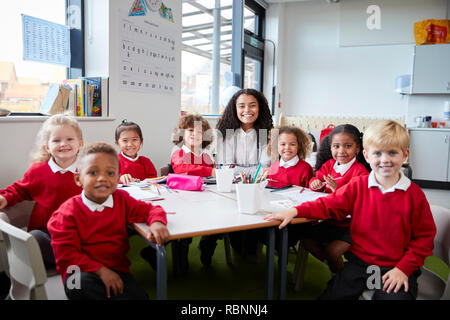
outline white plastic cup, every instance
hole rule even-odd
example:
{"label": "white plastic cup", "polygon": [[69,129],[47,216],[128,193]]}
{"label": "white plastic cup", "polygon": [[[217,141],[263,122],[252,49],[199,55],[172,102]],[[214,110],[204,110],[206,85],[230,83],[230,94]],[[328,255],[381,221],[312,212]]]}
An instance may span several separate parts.
{"label": "white plastic cup", "polygon": [[216,179],[216,183],[218,192],[223,192],[228,193],[232,191],[232,187],[234,176],[234,169],[232,168],[224,168],[220,169],[215,169]]}
{"label": "white plastic cup", "polygon": [[238,211],[241,213],[250,214],[254,214],[259,211],[261,207],[262,193],[264,188],[263,184],[259,183],[253,184],[244,184],[240,183],[236,185],[236,190],[238,207]]}

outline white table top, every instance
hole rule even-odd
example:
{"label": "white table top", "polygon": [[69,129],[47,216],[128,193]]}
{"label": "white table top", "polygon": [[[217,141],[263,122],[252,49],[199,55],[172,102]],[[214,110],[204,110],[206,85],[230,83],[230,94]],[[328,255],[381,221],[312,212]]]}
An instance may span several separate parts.
{"label": "white table top", "polygon": [[[167,227],[170,234],[170,240],[210,234],[223,233],[243,230],[275,226],[281,223],[277,221],[269,222],[262,218],[267,214],[273,212],[279,212],[283,210],[278,207],[274,207],[269,201],[284,199],[278,192],[271,192],[268,190],[264,190],[262,209],[255,214],[243,214],[238,212],[235,188],[234,184],[232,193],[218,193],[215,185],[208,185],[206,190],[202,192],[196,191],[181,191],[168,193],[167,191],[163,193],[164,200],[158,201],[154,201],[153,204],[162,206],[166,212],[176,212],[167,214],[167,218],[168,222]],[[137,231],[144,235],[148,232],[148,226],[144,223],[136,223],[135,227]]]}

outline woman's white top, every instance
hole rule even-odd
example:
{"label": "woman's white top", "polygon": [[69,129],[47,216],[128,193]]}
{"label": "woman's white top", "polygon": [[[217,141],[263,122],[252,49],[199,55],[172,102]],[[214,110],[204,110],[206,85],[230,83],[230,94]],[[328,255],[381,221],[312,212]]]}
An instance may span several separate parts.
{"label": "woman's white top", "polygon": [[260,162],[261,164],[261,168],[266,168],[270,166],[270,159],[267,153],[267,140],[268,130],[262,129],[260,131],[259,148],[257,148],[257,133],[255,129],[251,129],[246,132],[241,128],[234,130],[234,133],[228,131],[233,129],[227,129],[227,135],[225,140],[221,138],[220,130],[218,133],[216,155],[216,163],[225,165],[236,164],[235,173],[239,173],[241,172],[253,175],[256,171]]}

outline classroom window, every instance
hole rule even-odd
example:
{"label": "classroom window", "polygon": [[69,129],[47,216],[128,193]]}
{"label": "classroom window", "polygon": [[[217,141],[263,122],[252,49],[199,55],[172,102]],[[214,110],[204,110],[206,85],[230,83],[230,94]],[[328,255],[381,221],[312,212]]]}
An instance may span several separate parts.
{"label": "classroom window", "polygon": [[[214,44],[214,10],[216,7],[216,1],[212,0],[194,0],[196,1],[183,2],[182,7],[183,18],[182,19],[183,30],[182,37],[182,68],[181,91],[181,110],[185,112],[193,112],[207,115],[214,114],[218,114],[223,111],[223,106],[220,105],[220,99],[213,100],[213,62],[214,52],[213,48]],[[232,24],[232,0],[219,0],[220,15],[219,40],[220,53],[217,53],[220,60],[219,75],[219,94],[227,87],[232,85],[231,68]]]}
{"label": "classroom window", "polygon": [[2,42],[2,50],[0,50],[0,106],[14,112],[38,112],[50,85],[54,83],[59,83],[69,75],[71,71],[75,73],[76,69],[58,65],[28,61],[23,60],[22,14],[62,25],[66,25],[72,23],[68,20],[67,8],[77,11],[76,15],[72,15],[73,20],[76,16],[81,17],[81,11],[83,0],[23,0],[19,1],[0,1],[0,38]]}

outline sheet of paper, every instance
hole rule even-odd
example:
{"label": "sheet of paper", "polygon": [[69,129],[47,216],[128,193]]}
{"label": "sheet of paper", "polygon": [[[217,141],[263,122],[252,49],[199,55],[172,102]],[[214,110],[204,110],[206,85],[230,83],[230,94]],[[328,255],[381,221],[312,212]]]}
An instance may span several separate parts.
{"label": "sheet of paper", "polygon": [[141,188],[134,186],[129,186],[125,187],[122,187],[121,189],[128,192],[132,197],[138,200],[150,200],[163,199],[160,195],[153,193],[149,191],[143,190]]}
{"label": "sheet of paper", "polygon": [[309,201],[313,201],[321,197],[323,197],[329,195],[328,193],[316,192],[309,190],[311,189],[302,188],[304,189],[299,188],[295,188],[295,189],[283,192],[279,192],[279,195],[283,196],[284,198],[288,199],[297,205],[301,204],[301,203]]}
{"label": "sheet of paper", "polygon": [[67,26],[62,25],[25,15],[22,15],[23,33],[23,59],[25,60],[48,63],[66,66],[69,67],[71,58],[70,51],[70,32]]}

